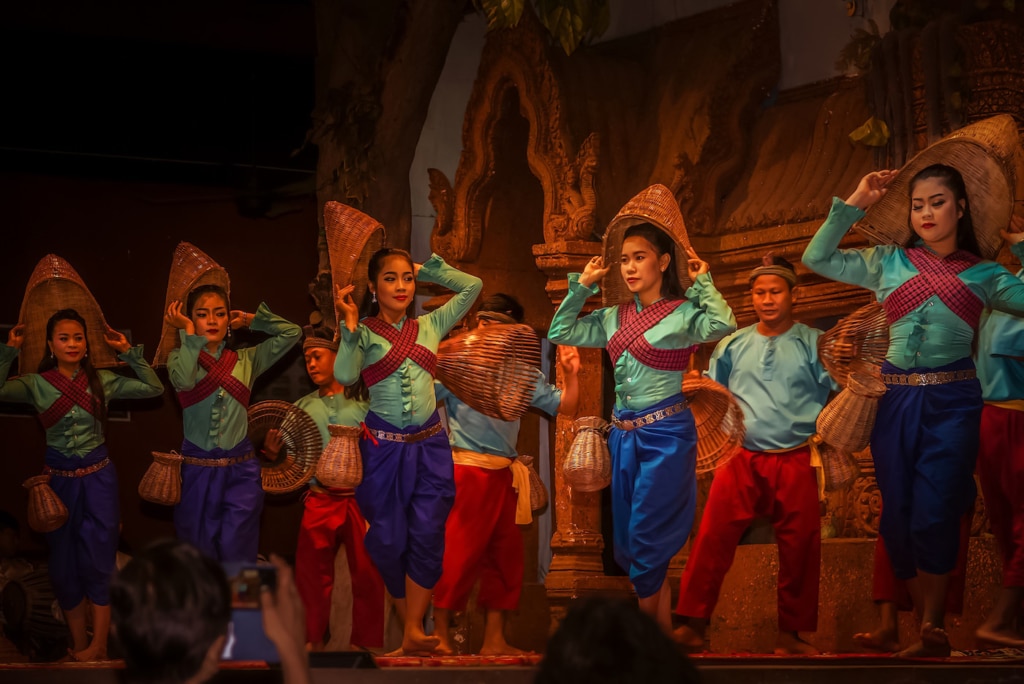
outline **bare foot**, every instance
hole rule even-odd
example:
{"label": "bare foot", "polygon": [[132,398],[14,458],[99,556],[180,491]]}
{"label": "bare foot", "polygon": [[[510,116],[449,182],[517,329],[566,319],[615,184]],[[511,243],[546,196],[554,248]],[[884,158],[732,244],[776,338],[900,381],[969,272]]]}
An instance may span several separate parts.
{"label": "bare foot", "polygon": [[1015,648],[1024,649],[1024,636],[1009,627],[1005,628],[991,627],[987,625],[982,625],[975,631],[979,649]]}
{"label": "bare foot", "polygon": [[671,637],[675,642],[683,648],[688,651],[698,652],[706,650],[706,642],[703,634],[688,625],[681,625],[673,630]]}
{"label": "bare foot", "polygon": [[950,657],[951,651],[948,636],[943,628],[933,626],[931,623],[925,623],[921,630],[921,640],[915,644],[895,654],[895,657],[907,658],[930,657]]}
{"label": "bare foot", "polygon": [[435,632],[434,636],[438,638],[439,640],[438,646],[434,649],[433,653],[436,655],[455,655],[455,650],[448,635],[443,635]]}
{"label": "bare foot", "polygon": [[401,649],[403,655],[408,656],[429,657],[440,644],[440,639],[435,636],[429,636],[421,633],[418,635],[412,635],[408,634],[404,637]]}
{"label": "bare foot", "polygon": [[506,642],[499,644],[484,644],[481,648],[479,655],[525,655],[532,652],[525,651],[511,645]]}
{"label": "bare foot", "polygon": [[105,649],[101,649],[97,647],[89,647],[80,651],[69,653],[74,660],[80,662],[91,662],[104,661],[108,660],[107,654]]}
{"label": "bare foot", "polygon": [[781,632],[778,636],[774,650],[775,655],[816,655],[820,653],[814,646],[800,638],[797,633]]}
{"label": "bare foot", "polygon": [[895,631],[879,628],[872,632],[854,634],[852,638],[857,645],[869,650],[879,652],[887,652],[891,653],[899,650],[899,642]]}

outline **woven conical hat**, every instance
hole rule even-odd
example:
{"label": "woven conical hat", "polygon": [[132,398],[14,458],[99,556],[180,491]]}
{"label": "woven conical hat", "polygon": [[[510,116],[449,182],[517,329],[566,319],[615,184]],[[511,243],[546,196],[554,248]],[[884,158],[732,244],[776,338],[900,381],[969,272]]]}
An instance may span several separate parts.
{"label": "woven conical hat", "polygon": [[23,299],[18,322],[25,325],[24,340],[19,357],[19,369],[21,373],[36,372],[40,362],[48,351],[46,340],[46,323],[56,311],[67,308],[76,310],[86,321],[89,359],[96,368],[109,368],[118,364],[115,351],[108,346],[103,335],[109,327],[97,302],[79,275],[67,261],[50,253],[40,260],[31,274]]}
{"label": "woven conical hat", "polygon": [[956,168],[964,178],[977,240],[982,257],[993,259],[1003,243],[999,232],[1008,226],[1013,211],[1020,143],[1017,126],[1011,115],[999,115],[975,123],[953,132],[922,151],[901,168],[882,199],[871,207],[855,228],[874,243],[906,245],[912,231],[909,221],[911,205],[909,183],[916,173],[930,165],[940,163]]}
{"label": "woven conical hat", "polygon": [[377,220],[350,206],[334,201],[327,201],[324,207],[324,223],[331,266],[333,284],[342,287],[350,283],[354,285],[353,299],[358,306],[366,290],[369,258],[385,245],[385,227]]}
{"label": "woven conical hat", "polygon": [[610,306],[630,299],[631,295],[622,277],[618,265],[620,261],[624,233],[628,227],[648,222],[666,232],[672,239],[676,246],[675,262],[680,282],[685,286],[691,282],[688,274],[686,249],[691,246],[678,202],[670,189],[660,184],[655,184],[643,190],[626,203],[608,225],[603,241],[604,262],[611,267],[603,282],[604,302]]}
{"label": "woven conical hat", "polygon": [[[221,287],[230,295],[230,282],[227,272],[202,250],[187,242],[180,242],[176,248],[172,260],[164,306],[164,313],[173,301],[185,302],[189,292],[200,285],[212,284]],[[161,337],[153,362],[153,366],[165,366],[170,352],[178,346],[179,337],[178,330],[165,321],[162,326]]]}

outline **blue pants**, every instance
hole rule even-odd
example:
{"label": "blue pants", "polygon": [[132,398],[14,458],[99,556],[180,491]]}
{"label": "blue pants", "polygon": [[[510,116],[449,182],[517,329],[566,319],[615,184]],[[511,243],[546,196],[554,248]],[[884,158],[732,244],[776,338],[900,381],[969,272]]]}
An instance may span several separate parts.
{"label": "blue pants", "polygon": [[[49,571],[57,601],[64,610],[71,610],[88,597],[94,605],[109,606],[109,585],[114,572],[120,520],[118,482],[115,466],[111,463],[100,470],[83,477],[51,477],[50,486],[68,509],[68,521],[57,530],[46,534],[50,550]],[[60,470],[73,470],[90,466],[109,456],[105,445],[101,445],[82,458],[64,455],[52,446],[47,448],[45,460],[47,466]]]}
{"label": "blue pants", "polygon": [[[644,599],[657,593],[665,578],[670,560],[685,544],[693,524],[696,496],[696,432],[692,414],[688,409],[649,425],[629,431],[612,429],[609,439],[612,462],[611,498],[614,534],[614,553],[617,563],[627,571],[639,597]],[[616,418],[628,420],[675,404],[684,399],[680,393],[642,411],[617,410]]]}
{"label": "blue pants", "polygon": [[[174,508],[174,523],[177,536],[197,547],[203,554],[219,561],[238,562],[255,562],[258,550],[260,517],[264,500],[259,459],[253,458],[221,468],[182,464],[182,501]],[[185,439],[182,449],[182,455],[205,459],[234,458],[254,451],[251,442],[246,438],[230,450],[216,449],[207,452]]]}
{"label": "blue pants", "polygon": [[[404,598],[406,575],[420,586],[432,589],[441,576],[445,544],[445,524],[455,496],[454,471],[451,449],[446,431],[442,431],[420,442],[404,443],[378,439],[376,444],[364,436],[360,443],[364,471],[363,482],[355,489],[357,502],[369,525],[365,538],[365,547],[381,574],[389,593],[396,598]],[[436,412],[422,425],[399,429],[370,411],[365,420],[366,426],[373,429],[410,434],[429,428],[441,420]]]}
{"label": "blue pants", "polygon": [[[890,385],[881,400],[871,442],[877,482],[883,502],[879,529],[898,579],[911,579],[920,570],[933,574],[946,574],[957,565],[960,520],[976,499],[976,489],[973,477],[978,450],[981,413],[983,405],[980,384],[976,379],[945,384],[918,386]],[[885,362],[881,373],[941,372],[974,368],[973,362],[968,358],[938,368],[901,370]]]}

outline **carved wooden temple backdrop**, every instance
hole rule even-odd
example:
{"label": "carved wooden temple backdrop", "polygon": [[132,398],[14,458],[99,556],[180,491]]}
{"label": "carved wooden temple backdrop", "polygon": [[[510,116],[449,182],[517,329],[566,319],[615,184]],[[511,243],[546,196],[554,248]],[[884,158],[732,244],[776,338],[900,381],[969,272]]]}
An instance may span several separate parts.
{"label": "carved wooden temple backdrop", "polygon": [[[635,36],[579,51],[570,60],[550,45],[539,23],[527,12],[517,29],[490,33],[464,120],[462,153],[454,182],[431,169],[431,198],[437,212],[431,247],[451,262],[484,278],[485,292],[512,291],[525,303],[528,323],[544,332],[566,289],[566,276],[599,252],[604,226],[629,197],[654,182],[666,183],[676,193],[693,242],[743,326],[755,321],[747,291],[747,273],[769,249],[797,264],[806,243],[826,215],[833,195],[849,193],[869,169],[899,165],[904,157],[954,127],[1002,112],[1024,121],[1024,43],[1019,24],[999,20],[949,28],[964,58],[967,97],[953,122],[930,84],[917,33],[899,35],[914,56],[900,82],[882,82],[888,113],[906,122],[885,150],[851,144],[847,135],[872,115],[867,98],[878,91],[878,73],[866,78],[841,78],[781,93],[773,91],[780,72],[778,9],[776,0],[750,0]],[[560,467],[573,437],[572,422],[559,416],[553,442],[554,557],[545,584],[553,621],[558,621],[569,599],[591,590],[630,592],[628,578],[604,576],[600,494],[572,492],[563,481]],[[840,537],[875,537],[879,502],[869,454],[860,454],[862,476],[850,490],[830,494],[825,522]],[[821,279],[801,268],[797,318],[824,327],[870,299],[868,291]],[[607,415],[610,407],[603,350],[582,350],[580,415]],[[677,582],[686,548],[669,571]],[[974,533],[985,524],[979,515]]]}

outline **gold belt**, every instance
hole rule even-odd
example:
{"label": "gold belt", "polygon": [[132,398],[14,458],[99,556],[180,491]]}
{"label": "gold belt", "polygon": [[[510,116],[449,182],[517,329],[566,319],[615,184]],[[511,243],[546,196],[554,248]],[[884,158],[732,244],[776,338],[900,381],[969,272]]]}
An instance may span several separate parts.
{"label": "gold belt", "polygon": [[108,466],[110,463],[109,457],[107,457],[92,465],[72,470],[60,470],[47,467],[43,471],[52,476],[71,478],[78,478],[86,476],[96,472]]}
{"label": "gold belt", "polygon": [[629,431],[634,429],[652,424],[662,419],[681,412],[687,409],[687,404],[685,400],[682,401],[663,409],[656,410],[634,419],[626,420],[620,420],[612,415],[611,422],[615,428],[625,431]]}
{"label": "gold belt", "polygon": [[413,443],[425,440],[441,432],[444,428],[443,423],[439,421],[430,427],[415,433],[397,433],[374,429],[366,427],[366,431],[374,437],[388,441],[404,443]]}
{"label": "gold belt", "polygon": [[976,379],[976,370],[971,369],[924,373],[902,374],[881,374],[881,381],[888,385],[919,386],[932,385],[938,385]]}
{"label": "gold belt", "polygon": [[309,490],[312,493],[327,496],[333,498],[346,498],[354,496],[355,491],[354,488],[341,488],[327,487],[321,484],[315,483],[310,483]]}
{"label": "gold belt", "polygon": [[212,459],[207,459],[185,456],[183,456],[183,463],[190,465],[205,467],[224,467],[247,461],[255,457],[255,452],[249,452],[241,456]]}

